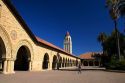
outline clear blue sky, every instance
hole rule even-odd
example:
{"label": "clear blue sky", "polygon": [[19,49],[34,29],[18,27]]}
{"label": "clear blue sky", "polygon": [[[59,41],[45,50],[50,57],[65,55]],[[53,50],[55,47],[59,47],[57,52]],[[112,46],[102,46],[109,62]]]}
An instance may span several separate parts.
{"label": "clear blue sky", "polygon": [[[73,54],[78,55],[79,55],[86,52],[94,52],[101,51],[101,47],[98,41],[97,42],[97,37],[100,32],[104,32],[109,33],[113,30],[114,26],[112,21],[109,16],[108,11],[105,7],[105,0],[12,0],[13,3],[16,8],[27,24],[35,35],[40,37],[45,40],[52,43],[57,46],[61,48],[63,48],[63,43],[64,37],[67,31],[69,31],[72,38],[73,46]],[[122,33],[124,29],[123,26],[124,26],[122,22],[120,25],[119,23],[119,28]]]}

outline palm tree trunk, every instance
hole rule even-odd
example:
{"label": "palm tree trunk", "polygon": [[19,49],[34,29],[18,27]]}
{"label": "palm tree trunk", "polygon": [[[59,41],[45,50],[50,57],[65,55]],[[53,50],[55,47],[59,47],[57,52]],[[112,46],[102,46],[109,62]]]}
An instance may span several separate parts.
{"label": "palm tree trunk", "polygon": [[118,58],[120,62],[121,60],[121,58],[120,53],[121,55],[120,51],[120,47],[119,36],[119,32],[117,28],[117,22],[118,21],[114,20],[115,28],[116,34],[116,38],[117,48]]}

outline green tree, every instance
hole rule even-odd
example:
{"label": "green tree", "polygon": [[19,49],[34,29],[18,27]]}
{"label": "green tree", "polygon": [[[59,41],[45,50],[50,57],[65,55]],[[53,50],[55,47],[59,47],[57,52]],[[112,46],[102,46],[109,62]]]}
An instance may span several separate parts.
{"label": "green tree", "polygon": [[[117,55],[117,44],[116,39],[117,41],[116,36],[117,33],[116,30],[113,30],[111,34],[107,35],[104,33],[100,33],[97,39],[98,39],[99,43],[100,41],[103,48],[104,55],[108,55],[110,61],[111,56],[113,55]],[[124,52],[125,48],[125,35],[121,33],[119,33],[120,47],[121,47],[120,51],[121,55],[125,55],[125,50]],[[117,58],[118,58],[118,57],[117,56]]]}
{"label": "green tree", "polygon": [[116,34],[116,37],[117,41],[116,39],[117,45],[117,53],[119,57],[119,60],[121,60],[120,54],[121,56],[120,49],[119,37],[119,33],[117,27],[117,19],[118,19],[120,14],[119,5],[120,0],[107,0],[106,2],[108,10],[109,10],[109,13],[111,17],[114,22]]}
{"label": "green tree", "polygon": [[107,39],[107,35],[103,32],[99,34],[97,38],[97,40],[101,43],[103,51],[103,56],[104,54],[104,43]]}

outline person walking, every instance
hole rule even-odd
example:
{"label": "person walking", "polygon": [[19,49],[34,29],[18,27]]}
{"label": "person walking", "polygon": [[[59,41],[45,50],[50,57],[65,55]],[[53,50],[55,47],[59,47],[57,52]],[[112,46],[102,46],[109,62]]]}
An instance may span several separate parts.
{"label": "person walking", "polygon": [[79,64],[78,67],[78,74],[81,74],[81,64]]}

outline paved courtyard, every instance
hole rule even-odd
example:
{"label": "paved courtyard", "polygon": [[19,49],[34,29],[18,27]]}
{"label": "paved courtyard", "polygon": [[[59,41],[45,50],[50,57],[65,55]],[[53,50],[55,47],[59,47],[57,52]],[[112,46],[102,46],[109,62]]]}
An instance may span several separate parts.
{"label": "paved courtyard", "polygon": [[69,71],[71,70],[64,70],[60,71],[54,70],[56,71],[52,71],[36,72],[31,72],[21,71],[17,71],[16,74],[7,75],[1,74],[0,75],[0,83],[125,83],[125,73],[123,73],[109,72],[98,70],[83,70],[81,74],[78,74],[78,72],[73,70]]}

